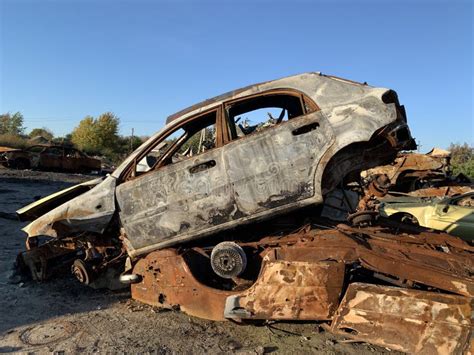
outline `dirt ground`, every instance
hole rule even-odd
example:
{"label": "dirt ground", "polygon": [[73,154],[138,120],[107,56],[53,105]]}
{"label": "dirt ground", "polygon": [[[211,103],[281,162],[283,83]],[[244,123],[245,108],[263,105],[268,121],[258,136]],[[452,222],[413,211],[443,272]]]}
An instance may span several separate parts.
{"label": "dirt ground", "polygon": [[344,338],[322,331],[316,323],[276,323],[269,325],[239,325],[229,322],[212,322],[190,317],[177,311],[161,311],[131,300],[129,290],[121,291],[95,290],[82,285],[69,275],[43,283],[28,281],[22,282],[16,277],[12,277],[12,266],[16,256],[24,247],[24,236],[20,229],[26,224],[15,219],[15,210],[31,202],[39,196],[44,196],[79,182],[94,178],[89,176],[54,173],[9,170],[0,168],[0,238],[2,245],[0,252],[0,353],[16,352],[29,353],[117,352],[135,353],[139,352],[163,354],[174,353],[237,353],[242,354],[285,353],[359,354],[388,353],[388,350],[367,344],[346,342]]}

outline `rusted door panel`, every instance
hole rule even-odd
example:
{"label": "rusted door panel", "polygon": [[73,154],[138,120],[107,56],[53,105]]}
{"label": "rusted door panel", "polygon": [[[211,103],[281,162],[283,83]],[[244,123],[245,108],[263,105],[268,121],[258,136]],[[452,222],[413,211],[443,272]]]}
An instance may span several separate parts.
{"label": "rusted door panel", "polygon": [[39,166],[42,168],[60,170],[62,169],[62,163],[63,157],[59,155],[41,154],[39,160]]}
{"label": "rusted door panel", "polygon": [[461,296],[375,285],[356,283],[350,285],[337,311],[331,326],[333,331],[358,340],[365,341],[408,353],[427,354],[460,354],[467,343],[470,335],[470,327],[471,307],[469,298]]}
{"label": "rusted door panel", "polygon": [[286,261],[279,260],[266,263],[258,280],[253,287],[237,295],[230,296],[227,300],[225,314],[226,318],[298,320],[320,320],[329,319],[337,307],[343,284],[345,267],[344,263],[332,262],[316,262]]}
{"label": "rusted door panel", "polygon": [[[172,240],[174,236],[184,237],[226,222],[233,217],[233,196],[228,190],[228,182],[222,156],[222,148],[216,148],[192,158],[166,166],[118,186],[116,194],[120,210],[120,219],[133,249],[138,249],[152,246],[159,243]],[[210,161],[214,162],[212,167],[203,170],[195,168]]]}
{"label": "rusted door panel", "polygon": [[72,171],[79,171],[82,165],[82,158],[78,158],[65,156],[63,159],[63,167],[62,165],[63,170]]}
{"label": "rusted door panel", "polygon": [[242,215],[248,216],[309,198],[315,194],[314,181],[315,171],[322,156],[332,143],[333,135],[328,123],[322,113],[318,111],[283,123],[279,125],[234,141],[224,147],[224,159],[228,170],[229,182],[233,189],[239,214],[235,214],[233,218],[238,218]]}
{"label": "rusted door panel", "polygon": [[139,260],[135,266],[133,272],[142,277],[142,281],[131,286],[132,298],[144,303],[161,308],[177,308],[190,315],[201,318],[212,320],[224,320],[224,306],[226,298],[233,293],[229,291],[220,290],[208,287],[202,284],[194,278],[182,256],[177,253],[176,249],[165,249],[150,253],[146,257]]}
{"label": "rusted door panel", "polygon": [[[245,291],[227,291],[209,287],[201,283],[195,278],[181,255],[173,248],[153,252],[138,261],[132,273],[142,276],[142,282],[131,285],[132,298],[148,304],[164,308],[178,308],[190,315],[211,320],[225,320],[225,318],[315,320],[325,320],[330,318],[336,309],[342,289],[345,267],[343,263],[331,262],[299,262],[276,260],[263,263],[260,275],[253,285]],[[236,307],[248,314],[243,318],[241,313],[236,313]]]}

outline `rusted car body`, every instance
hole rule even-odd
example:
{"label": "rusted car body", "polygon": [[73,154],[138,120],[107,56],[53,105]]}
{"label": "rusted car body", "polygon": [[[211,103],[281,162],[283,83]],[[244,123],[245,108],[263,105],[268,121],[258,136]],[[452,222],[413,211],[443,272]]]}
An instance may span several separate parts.
{"label": "rusted car body", "polygon": [[402,199],[406,196],[406,202],[410,201],[410,197],[421,198],[416,202],[425,202],[429,199],[458,196],[474,190],[474,184],[466,177],[461,174],[453,178],[450,162],[450,152],[436,148],[425,154],[401,152],[392,163],[376,167],[362,172],[359,180],[351,181],[326,195],[322,215],[335,221],[346,221],[357,213],[368,212],[377,212],[382,200],[397,198]]}
{"label": "rusted car body", "polygon": [[50,145],[34,145],[22,150],[16,149],[5,149],[0,152],[1,156],[0,161],[4,166],[17,169],[32,169],[77,172],[101,171],[101,162],[99,159],[91,158],[84,153],[74,148],[70,147]]}
{"label": "rusted car body", "polygon": [[[36,219],[23,229],[28,235],[27,250],[19,256],[18,264],[28,269],[35,280],[44,280],[57,270],[72,266],[73,272],[82,283],[98,286],[112,286],[105,279],[112,277],[131,284],[133,298],[154,306],[179,309],[191,315],[214,320],[314,320],[328,323],[332,331],[404,351],[429,351],[435,347],[454,354],[465,348],[470,332],[470,300],[474,292],[472,248],[461,240],[446,235],[420,231],[402,232],[398,229],[369,227],[360,229],[346,226],[315,228],[296,223],[297,232],[257,233],[259,226],[303,211],[305,207],[319,205],[336,186],[359,175],[361,171],[392,161],[400,150],[414,148],[405,113],[394,91],[315,73],[308,73],[250,86],[210,99],[169,117],[166,126],[130,155],[110,176],[57,193],[18,211],[22,219]],[[398,334],[403,337],[404,325],[413,323],[413,314],[419,314],[424,323],[407,331],[424,329],[424,333],[398,344],[390,330],[402,328]],[[268,110],[269,121],[250,124],[258,110]],[[249,229],[244,233],[236,234],[244,225]],[[400,309],[398,319],[389,313]],[[453,338],[438,336],[449,331]],[[379,300],[394,299],[391,304]]]}
{"label": "rusted car body", "polygon": [[[374,185],[383,190],[410,193],[424,189],[448,186],[455,188],[447,191],[452,194],[456,193],[456,188],[470,185],[470,181],[464,177],[453,177],[450,162],[451,157],[449,151],[442,150],[438,148],[434,148],[428,154],[410,153],[400,153],[394,161],[389,164],[362,171],[361,176],[369,183],[378,179],[379,183]],[[427,196],[432,191],[427,190]],[[383,179],[383,184],[380,183]]]}
{"label": "rusted car body", "polygon": [[474,190],[469,191],[471,192],[452,197],[440,198],[415,198],[402,196],[397,198],[383,198],[378,209],[379,214],[384,217],[388,217],[405,222],[443,231],[462,238],[471,243],[474,243]]}

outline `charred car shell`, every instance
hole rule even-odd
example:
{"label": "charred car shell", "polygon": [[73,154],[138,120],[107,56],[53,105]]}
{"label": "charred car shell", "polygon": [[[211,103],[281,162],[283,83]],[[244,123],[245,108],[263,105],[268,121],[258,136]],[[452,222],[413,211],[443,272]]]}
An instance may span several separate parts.
{"label": "charred car shell", "polygon": [[91,158],[84,153],[74,148],[65,146],[55,145],[34,145],[24,149],[15,149],[3,147],[0,151],[0,163],[6,167],[18,169],[30,169],[50,170],[76,172],[82,173],[101,170],[101,162],[99,159]]}
{"label": "charred car shell", "polygon": [[[345,175],[391,161],[399,150],[414,147],[406,121],[405,112],[394,91],[370,86],[316,73],[308,73],[251,86],[203,102],[168,118],[167,125],[136,150],[107,178],[91,190],[59,206],[40,217],[24,228],[29,237],[41,235],[63,238],[82,232],[102,233],[108,226],[114,216],[118,217],[126,236],[124,240],[128,254],[133,257],[161,248],[213,234],[238,225],[261,220],[309,205],[321,203],[324,193],[331,190]],[[286,110],[287,121],[240,137],[236,131],[237,115],[270,106]],[[196,133],[206,129],[209,122],[213,128],[215,147],[177,162],[173,161],[176,150],[188,139],[187,133]],[[157,146],[180,129],[186,132],[156,162],[151,170],[143,173],[137,169],[138,163],[149,157]],[[21,214],[29,214],[27,206]]]}

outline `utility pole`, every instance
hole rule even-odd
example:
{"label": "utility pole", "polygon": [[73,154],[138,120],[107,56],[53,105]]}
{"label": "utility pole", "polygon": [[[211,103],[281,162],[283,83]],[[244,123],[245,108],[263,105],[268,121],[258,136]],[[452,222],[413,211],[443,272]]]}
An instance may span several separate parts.
{"label": "utility pole", "polygon": [[132,153],[133,149],[133,144],[134,132],[134,128],[132,128],[131,131],[130,143],[130,147],[129,151],[130,150],[129,154]]}

